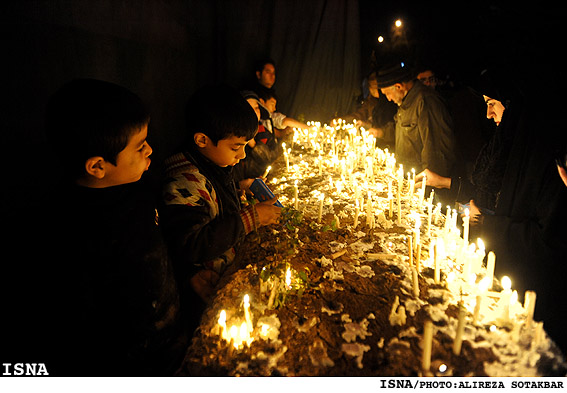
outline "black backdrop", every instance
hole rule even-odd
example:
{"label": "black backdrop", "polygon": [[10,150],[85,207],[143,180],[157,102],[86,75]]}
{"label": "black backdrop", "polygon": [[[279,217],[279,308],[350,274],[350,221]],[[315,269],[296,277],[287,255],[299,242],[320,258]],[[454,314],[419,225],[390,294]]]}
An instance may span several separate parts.
{"label": "black backdrop", "polygon": [[550,58],[549,63],[561,63],[556,57],[562,54],[559,35],[561,13],[543,4],[502,7],[493,2],[411,3],[400,1],[361,0],[48,0],[14,1],[0,5],[3,103],[1,115],[4,193],[20,201],[41,199],[42,191],[50,186],[53,175],[52,158],[43,141],[43,111],[47,98],[62,84],[75,77],[94,77],[124,85],[140,95],[150,106],[152,114],[149,139],[154,149],[154,159],[162,159],[173,151],[182,138],[184,127],[183,107],[188,97],[196,88],[205,83],[226,82],[237,87],[253,74],[253,62],[266,54],[276,60],[277,72],[276,89],[279,96],[278,109],[293,117],[324,121],[349,109],[360,92],[360,80],[369,70],[369,58],[378,34],[387,34],[394,18],[401,17],[422,54],[437,65],[459,72],[466,71],[473,74],[488,63],[504,57],[524,66],[535,57],[523,49],[529,47]]}

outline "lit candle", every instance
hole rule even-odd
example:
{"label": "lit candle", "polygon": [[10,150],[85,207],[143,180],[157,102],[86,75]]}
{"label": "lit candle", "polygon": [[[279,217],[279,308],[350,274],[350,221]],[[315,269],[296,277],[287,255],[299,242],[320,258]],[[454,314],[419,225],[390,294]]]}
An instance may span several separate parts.
{"label": "lit candle", "polygon": [[323,205],[325,196],[323,195],[325,194],[321,194],[319,197],[319,204],[318,219],[317,223],[321,223],[322,217]]}
{"label": "lit candle", "polygon": [[444,229],[447,234],[450,230],[451,214],[451,209],[449,205],[447,207],[446,213],[446,217]]}
{"label": "lit candle", "polygon": [[398,226],[401,226],[402,208],[401,210],[401,198],[399,189],[398,187],[397,200],[397,207],[398,213],[397,222]]}
{"label": "lit candle", "polygon": [[464,332],[465,324],[465,320],[466,310],[462,303],[463,302],[459,302],[459,307],[458,320],[456,336],[453,345],[453,353],[456,355],[460,355],[462,344],[462,337]]}
{"label": "lit candle", "polygon": [[366,208],[366,212],[367,224],[369,227],[371,223],[371,217],[372,211],[371,213],[372,205],[372,200],[371,193],[369,190],[367,194],[368,195]]}
{"label": "lit candle", "polygon": [[295,180],[294,187],[294,206],[295,210],[298,210],[298,180]]}
{"label": "lit candle", "polygon": [[535,308],[536,298],[536,292],[531,290],[527,290],[525,293],[524,304],[524,310],[525,308],[527,314],[526,323],[526,327],[528,331],[530,331],[532,327]]}
{"label": "lit candle", "polygon": [[245,319],[248,329],[251,332],[253,329],[252,321],[250,313],[250,309],[249,296],[248,294],[245,294],[243,301],[244,305],[244,309]]}
{"label": "lit candle", "polygon": [[269,165],[266,169],[266,170],[262,176],[264,178],[266,178],[272,167],[270,166]]}
{"label": "lit candle", "polygon": [[465,209],[465,216],[463,219],[463,243],[464,247],[468,247],[469,241],[469,219],[470,221],[469,212],[469,208]]}
{"label": "lit candle", "polygon": [[424,329],[422,341],[422,371],[430,371],[431,361],[432,344],[433,334],[433,322],[429,320],[424,323]]}
{"label": "lit candle", "polygon": [[285,281],[286,289],[289,290],[291,289],[291,270],[288,266],[286,270]]}
{"label": "lit candle", "polygon": [[490,251],[488,254],[487,262],[486,275],[486,276],[488,280],[488,289],[491,290],[493,286],[493,281],[495,265],[495,256],[494,252]]}
{"label": "lit candle", "polygon": [[432,213],[432,204],[430,203],[428,203],[428,215],[427,228],[428,236],[431,236],[431,231]]}
{"label": "lit candle", "polygon": [[389,219],[392,219],[393,213],[393,197],[391,193],[389,191],[388,195],[389,207]]}
{"label": "lit candle", "polygon": [[320,177],[322,174],[322,158],[319,154],[318,159],[319,175]]}
{"label": "lit candle", "polygon": [[426,175],[424,174],[422,181],[421,192],[419,196],[420,197],[419,204],[419,208],[421,208],[423,201],[425,193],[426,183]]}
{"label": "lit candle", "polygon": [[220,335],[221,338],[225,340],[227,340],[226,321],[226,312],[225,310],[221,310],[219,317],[218,322],[221,328]]}
{"label": "lit candle", "polygon": [[336,215],[334,215],[334,219],[336,226],[336,228],[340,228],[340,221],[338,216]]}

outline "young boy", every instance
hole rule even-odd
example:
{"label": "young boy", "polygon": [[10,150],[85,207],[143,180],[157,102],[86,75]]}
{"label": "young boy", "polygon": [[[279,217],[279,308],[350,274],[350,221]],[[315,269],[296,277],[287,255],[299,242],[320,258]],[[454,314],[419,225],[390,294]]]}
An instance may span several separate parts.
{"label": "young boy", "polygon": [[257,91],[261,108],[267,112],[267,116],[262,116],[261,122],[269,132],[273,133],[276,138],[281,138],[285,135],[285,131],[288,127],[295,128],[308,129],[309,127],[305,124],[301,122],[276,111],[277,97],[275,93],[272,89],[262,89]]}
{"label": "young boy", "polygon": [[49,308],[53,310],[50,340],[54,342],[49,357],[48,369],[51,375],[172,375],[181,363],[187,344],[181,323],[178,292],[167,250],[158,225],[155,196],[140,179],[150,166],[152,150],[147,141],[149,113],[138,97],[127,89],[111,83],[90,79],[78,79],[67,84],[52,97],[47,109],[47,138],[63,164],[64,183],[59,193],[57,216],[51,218],[57,231],[51,239],[55,261],[47,279],[50,297]]}
{"label": "young boy", "polygon": [[[258,128],[258,119],[252,108],[237,91],[227,86],[208,86],[197,91],[190,100],[187,109],[188,139],[182,151],[166,160],[166,177],[163,194],[165,206],[160,212],[166,235],[175,253],[175,268],[183,289],[187,290],[185,298],[190,306],[198,309],[204,305],[199,299],[206,301],[211,297],[219,276],[233,260],[236,246],[245,236],[259,226],[276,223],[281,209],[273,205],[277,199],[242,208],[232,173],[233,166],[246,157],[245,147],[254,137]],[[198,318],[199,311],[191,313]]]}

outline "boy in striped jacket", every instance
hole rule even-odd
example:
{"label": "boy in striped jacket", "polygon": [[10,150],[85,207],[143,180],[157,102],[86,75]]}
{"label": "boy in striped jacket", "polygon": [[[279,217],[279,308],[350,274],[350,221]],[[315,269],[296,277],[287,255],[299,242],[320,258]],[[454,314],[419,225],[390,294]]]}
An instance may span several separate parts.
{"label": "boy in striped jacket", "polygon": [[214,288],[226,266],[232,262],[237,246],[245,236],[259,226],[276,223],[281,209],[273,205],[277,198],[250,206],[242,207],[232,171],[234,166],[246,156],[245,147],[254,137],[258,128],[258,120],[252,108],[237,91],[227,86],[210,86],[199,89],[190,100],[187,109],[187,140],[181,152],[167,159],[163,197],[164,206],[160,214],[161,223],[174,254],[174,265],[181,288],[186,290],[189,306],[194,309],[198,304],[205,306],[199,300],[207,301],[214,293]]}

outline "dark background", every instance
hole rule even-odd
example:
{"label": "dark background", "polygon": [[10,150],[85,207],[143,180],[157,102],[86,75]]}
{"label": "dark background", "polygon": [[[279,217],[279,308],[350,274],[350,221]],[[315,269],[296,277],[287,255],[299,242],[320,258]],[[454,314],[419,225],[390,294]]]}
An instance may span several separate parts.
{"label": "dark background", "polygon": [[[183,107],[190,94],[202,84],[224,82],[240,87],[253,74],[253,64],[259,57],[270,56],[276,61],[277,75],[275,87],[279,95],[278,110],[294,118],[325,121],[352,108],[361,92],[361,80],[370,70],[370,56],[380,33],[389,40],[394,19],[401,18],[404,24],[404,36],[418,59],[435,67],[439,73],[468,83],[486,66],[504,62],[523,72],[552,75],[561,63],[560,12],[542,3],[512,7],[489,1],[441,3],[365,0],[180,0],[160,1],[110,0],[5,1],[1,7],[2,37],[3,100],[1,120],[5,195],[24,203],[39,202],[44,191],[49,188],[56,168],[43,136],[43,111],[48,97],[65,82],[77,77],[93,77],[124,85],[138,94],[149,104],[152,114],[149,140],[154,150],[153,160],[161,160],[174,151],[182,138],[185,125]],[[531,69],[535,59],[539,65],[548,64],[544,71]]]}

